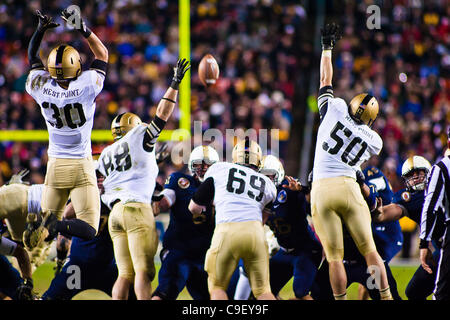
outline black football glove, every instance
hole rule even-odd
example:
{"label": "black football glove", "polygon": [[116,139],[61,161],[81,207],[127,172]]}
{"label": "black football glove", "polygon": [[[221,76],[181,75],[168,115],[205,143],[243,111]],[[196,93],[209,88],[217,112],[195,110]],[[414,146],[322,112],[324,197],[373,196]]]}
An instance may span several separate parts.
{"label": "black football glove", "polygon": [[33,287],[33,280],[31,279],[24,279],[24,281],[17,289],[17,296],[18,300],[34,300]]}
{"label": "black football glove", "polygon": [[73,28],[78,30],[85,38],[88,38],[92,32],[86,25],[86,24],[81,17],[80,13],[77,9],[69,7],[61,12],[61,17],[67,24]]}
{"label": "black football glove", "polygon": [[321,29],[321,38],[322,50],[332,50],[335,44],[341,37],[339,26],[334,23],[330,23],[332,24],[326,24],[324,28]]}
{"label": "black football glove", "polygon": [[357,170],[356,175],[356,179],[357,183],[361,186],[365,183],[365,177],[362,171],[361,170]]}
{"label": "black football glove", "polygon": [[39,21],[37,29],[37,30],[41,32],[44,32],[49,29],[54,28],[59,26],[60,25],[52,20],[52,19],[53,18],[46,15],[44,15],[38,10],[37,9],[35,13],[37,17],[38,15]]}
{"label": "black football glove", "polygon": [[178,90],[180,84],[185,74],[191,67],[190,62],[183,58],[178,60],[177,65],[174,69],[174,74],[170,87],[171,87],[176,90]]}

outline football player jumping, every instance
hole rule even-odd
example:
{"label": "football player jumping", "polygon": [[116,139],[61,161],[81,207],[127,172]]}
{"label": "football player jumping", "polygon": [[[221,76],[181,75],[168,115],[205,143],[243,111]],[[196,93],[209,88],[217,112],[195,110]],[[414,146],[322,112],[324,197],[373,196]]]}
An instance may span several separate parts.
{"label": "football player jumping", "polygon": [[115,142],[103,150],[98,161],[100,173],[106,177],[103,184],[105,192],[102,196],[102,200],[111,210],[109,217],[108,225],[114,248],[114,253],[118,267],[119,274],[112,293],[112,299],[127,300],[130,286],[134,283],[134,289],[138,300],[149,300],[151,296],[151,282],[155,275],[154,256],[157,249],[158,239],[153,212],[151,206],[151,201],[159,171],[155,155],[155,143],[174,109],[178,93],[179,85],[190,66],[189,62],[181,58],[174,69],[174,74],[171,84],[158,104],[155,117],[150,124],[144,124],[138,116],[129,112],[118,115],[112,122],[111,129]]}
{"label": "football player jumping", "polygon": [[205,181],[200,185],[189,204],[189,208],[195,219],[201,216],[206,207],[212,203],[215,207],[215,219],[216,225],[210,247],[206,254],[205,269],[208,274],[208,288],[212,300],[228,300],[226,291],[230,280],[241,258],[249,278],[251,287],[255,297],[260,300],[275,299],[271,291],[269,277],[269,256],[263,223],[263,213],[268,205],[270,206],[276,197],[276,187],[270,179],[257,171],[261,161],[262,153],[259,145],[247,137],[236,144],[232,153],[233,163],[220,162],[212,165],[205,174]]}
{"label": "football player jumping", "polygon": [[[61,17],[78,30],[86,39],[95,57],[89,70],[82,72],[80,56],[76,49],[66,44],[62,44],[53,49],[48,57],[46,70],[39,56],[39,47],[46,30],[59,26],[50,17],[44,16],[38,11],[39,24],[29,43],[28,56],[31,67],[26,84],[26,90],[40,106],[42,115],[45,119],[49,135],[48,161],[42,198],[42,217],[38,214],[28,214],[28,226],[23,235],[24,244],[30,249],[38,245],[45,239],[49,240],[54,238],[59,231],[86,239],[91,239],[96,235],[100,217],[100,200],[91,153],[91,134],[96,104],[95,99],[102,89],[107,67],[108,51],[99,39],[86,25],[78,13],[64,10]],[[65,205],[70,195],[77,218],[69,220],[60,221]],[[75,26],[74,21],[80,24]]]}
{"label": "football player jumping", "polygon": [[201,217],[205,220],[194,221],[192,215],[188,209],[189,203],[198,187],[201,183],[208,168],[213,164],[219,161],[219,154],[211,146],[198,146],[192,150],[188,164],[191,175],[180,172],[172,173],[168,178],[161,194],[162,198],[159,202],[154,202],[162,212],[166,212],[170,209],[170,221],[163,238],[163,247],[160,254],[162,263],[158,276],[158,286],[152,296],[152,300],[175,300],[185,286],[194,300],[210,300],[207,283],[207,274],[204,270],[205,255],[210,245],[214,229],[214,220],[211,205]]}
{"label": "football player jumping", "polygon": [[315,230],[323,246],[329,266],[329,276],[335,299],[340,300],[347,299],[346,290],[347,282],[345,269],[343,263],[344,251],[342,223],[347,227],[360,252],[364,257],[368,266],[373,266],[372,270],[377,271],[376,284],[382,299],[392,299],[383,261],[376,249],[372,234],[370,212],[356,179],[356,173],[360,168],[361,164],[373,155],[379,154],[383,145],[381,137],[371,128],[378,114],[379,108],[376,98],[366,93],[360,94],[353,98],[349,105],[342,99],[333,97],[332,80],[333,70],[331,57],[332,49],[339,37],[338,27],[334,24],[327,24],[321,33],[322,51],[320,67],[320,88],[318,96],[318,101],[320,120],[315,151],[311,197],[311,205],[312,217]]}

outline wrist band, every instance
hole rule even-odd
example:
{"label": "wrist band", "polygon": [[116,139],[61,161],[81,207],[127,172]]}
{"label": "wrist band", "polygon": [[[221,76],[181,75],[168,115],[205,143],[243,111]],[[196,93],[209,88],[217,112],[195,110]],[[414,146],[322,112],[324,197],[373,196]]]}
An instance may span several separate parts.
{"label": "wrist band", "polygon": [[177,102],[173,100],[172,99],[163,97],[162,99],[169,101],[175,104]]}
{"label": "wrist band", "polygon": [[322,56],[331,58],[332,56],[332,50],[326,49],[322,51]]}

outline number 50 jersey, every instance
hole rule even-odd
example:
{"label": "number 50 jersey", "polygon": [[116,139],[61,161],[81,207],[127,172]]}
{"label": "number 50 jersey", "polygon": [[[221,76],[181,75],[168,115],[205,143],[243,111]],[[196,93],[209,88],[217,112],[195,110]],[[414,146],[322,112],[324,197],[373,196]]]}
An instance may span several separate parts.
{"label": "number 50 jersey", "polygon": [[[364,161],[368,160],[373,155],[379,154],[382,148],[383,144],[381,137],[374,131],[365,124],[357,124],[350,116],[346,102],[340,98],[333,98],[331,89],[328,93],[319,94],[319,100],[321,123],[319,127],[315,151],[315,155],[313,173],[313,180],[341,176],[345,176],[356,178],[356,172]],[[325,100],[322,96],[327,96]]]}
{"label": "number 50 jersey", "polygon": [[40,106],[42,114],[45,120],[49,134],[49,142],[48,155],[57,158],[85,158],[91,155],[91,134],[96,106],[95,101],[96,96],[101,92],[105,76],[102,71],[90,70],[83,71],[78,78],[70,82],[68,89],[64,89],[57,84],[55,80],[50,77],[48,71],[42,70],[31,70],[28,76],[26,84],[26,92],[31,95]]}
{"label": "number 50 jersey", "polygon": [[262,222],[262,209],[275,200],[277,192],[274,184],[269,178],[248,167],[237,164],[222,162],[218,162],[209,167],[205,175],[204,179],[211,177],[214,182],[214,195],[213,204],[216,210],[216,224],[230,222],[252,221],[254,220]]}
{"label": "number 50 jersey", "polygon": [[137,202],[150,204],[152,195],[154,190],[159,169],[156,162],[155,153],[155,148],[150,152],[144,150],[144,135],[147,128],[147,124],[142,124],[137,126],[130,131],[122,138],[103,150],[98,160],[98,166],[97,170],[105,177],[103,184],[105,192],[101,196],[102,201],[111,209],[111,205],[115,200],[119,200],[123,203],[130,202]]}

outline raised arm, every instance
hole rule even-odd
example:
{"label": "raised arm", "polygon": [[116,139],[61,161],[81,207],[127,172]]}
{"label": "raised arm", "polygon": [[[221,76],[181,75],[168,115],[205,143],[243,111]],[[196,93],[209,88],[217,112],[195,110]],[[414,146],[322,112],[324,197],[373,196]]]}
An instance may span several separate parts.
{"label": "raised arm", "polygon": [[53,22],[51,17],[44,15],[37,9],[35,13],[39,20],[38,25],[30,40],[28,48],[28,57],[31,69],[43,69],[44,67],[39,55],[39,48],[46,30],[59,26],[59,24]]}
{"label": "raised arm", "polygon": [[173,111],[175,106],[178,95],[179,84],[180,84],[185,74],[191,67],[190,63],[185,59],[178,59],[177,65],[174,69],[174,73],[171,84],[160,101],[157,108],[155,117],[148,126],[144,139],[143,146],[146,151],[151,152],[154,148],[156,141]]}
{"label": "raised arm", "polygon": [[67,24],[76,29],[87,39],[90,48],[94,55],[96,60],[102,61],[106,63],[108,62],[108,50],[97,36],[88,28],[86,24],[81,17],[81,14],[75,9],[70,7],[61,12],[61,16],[66,22]]}
{"label": "raised arm", "polygon": [[336,24],[332,23],[333,24],[327,24],[321,31],[321,36],[322,52],[320,64],[320,85],[318,99],[318,103],[321,119],[326,112],[327,108],[327,104],[328,98],[333,98],[332,81],[333,74],[332,59],[332,50],[336,42],[340,38],[339,32],[339,28]]}

